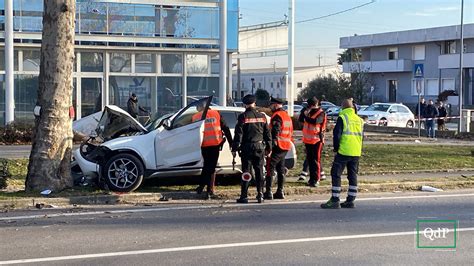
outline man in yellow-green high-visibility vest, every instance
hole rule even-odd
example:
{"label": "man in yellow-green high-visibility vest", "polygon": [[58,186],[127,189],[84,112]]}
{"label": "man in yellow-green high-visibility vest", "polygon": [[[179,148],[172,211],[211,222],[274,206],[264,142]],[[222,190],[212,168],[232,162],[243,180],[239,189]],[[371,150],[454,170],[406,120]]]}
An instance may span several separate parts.
{"label": "man in yellow-green high-visibility vest", "polygon": [[[354,112],[353,103],[351,99],[345,99],[342,104],[342,108],[333,131],[333,138],[334,152],[336,152],[331,171],[332,181],[332,197],[327,203],[321,204],[321,207],[325,209],[351,208],[355,207],[354,202],[357,195],[357,179],[359,160],[362,151],[363,131],[363,120]],[[347,169],[349,184],[348,195],[346,201],[340,204],[341,181],[341,177],[343,170],[347,165]]]}

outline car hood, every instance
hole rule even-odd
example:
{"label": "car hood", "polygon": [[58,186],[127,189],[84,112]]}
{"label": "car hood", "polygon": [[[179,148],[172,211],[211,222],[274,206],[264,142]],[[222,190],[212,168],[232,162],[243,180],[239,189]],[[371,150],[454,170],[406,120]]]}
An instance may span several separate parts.
{"label": "car hood", "polygon": [[124,134],[147,133],[147,129],[140,124],[137,120],[132,117],[125,111],[119,107],[114,105],[109,105],[105,107],[96,129],[97,135],[105,141],[116,138]]}

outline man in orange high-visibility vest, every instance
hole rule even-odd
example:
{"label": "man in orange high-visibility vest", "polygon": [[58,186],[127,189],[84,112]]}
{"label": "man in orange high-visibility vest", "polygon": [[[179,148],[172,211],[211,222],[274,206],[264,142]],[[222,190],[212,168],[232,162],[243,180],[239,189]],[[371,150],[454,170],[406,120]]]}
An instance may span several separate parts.
{"label": "man in orange high-visibility vest", "polygon": [[303,143],[305,144],[306,152],[306,158],[308,162],[310,173],[310,178],[308,184],[311,187],[317,187],[321,178],[321,168],[322,170],[321,159],[322,151],[324,143],[324,136],[326,128],[327,118],[325,113],[319,105],[319,100],[314,97],[307,100],[308,106],[307,110],[303,114],[304,119],[303,132]]}
{"label": "man in orange high-visibility vest", "polygon": [[[272,136],[272,151],[271,156],[267,162],[266,189],[264,195],[264,199],[284,199],[285,166],[285,156],[292,146],[293,127],[291,118],[286,111],[282,108],[283,101],[279,99],[271,97],[270,103],[270,107],[273,112],[270,122],[270,128]],[[273,176],[275,169],[277,173],[277,189],[274,195],[272,193],[272,188]]]}
{"label": "man in orange high-visibility vest", "polygon": [[[207,111],[205,120],[203,141],[201,145],[202,156],[203,158],[203,166],[200,181],[200,185],[196,188],[196,192],[200,195],[203,191],[205,186],[207,185],[207,192],[204,199],[209,199],[213,197],[215,192],[214,190],[216,174],[215,175],[215,170],[218,160],[221,147],[224,143],[223,132],[229,143],[229,147],[231,145],[232,137],[230,130],[219,112],[209,108]],[[204,106],[197,106],[198,113],[194,114],[192,118],[193,122],[201,120],[202,118]]]}

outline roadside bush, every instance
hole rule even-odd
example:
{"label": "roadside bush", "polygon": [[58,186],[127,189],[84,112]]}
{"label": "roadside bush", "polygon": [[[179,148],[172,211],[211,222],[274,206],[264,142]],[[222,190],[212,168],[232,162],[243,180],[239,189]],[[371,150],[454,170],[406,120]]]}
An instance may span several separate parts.
{"label": "roadside bush", "polygon": [[33,125],[29,124],[21,123],[12,123],[8,125],[0,128],[0,145],[17,144],[26,144],[31,143],[33,136]]}
{"label": "roadside bush", "polygon": [[7,160],[1,159],[0,160],[0,189],[5,189],[7,186],[7,179],[11,177],[11,175],[8,169],[7,162]]}

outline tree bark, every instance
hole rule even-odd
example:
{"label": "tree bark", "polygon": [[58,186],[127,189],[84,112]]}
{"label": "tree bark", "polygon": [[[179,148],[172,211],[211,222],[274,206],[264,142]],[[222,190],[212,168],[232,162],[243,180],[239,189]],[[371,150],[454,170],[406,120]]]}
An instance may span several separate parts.
{"label": "tree bark", "polygon": [[47,189],[54,191],[60,191],[73,185],[70,169],[70,165],[72,146],[72,120],[69,115],[69,109],[72,104],[72,77],[74,57],[74,42],[75,0],[44,0],[43,25],[38,95],[37,106],[41,107],[40,115],[35,117],[35,124],[34,135],[28,168],[28,174],[26,180],[26,191],[37,191]]}

